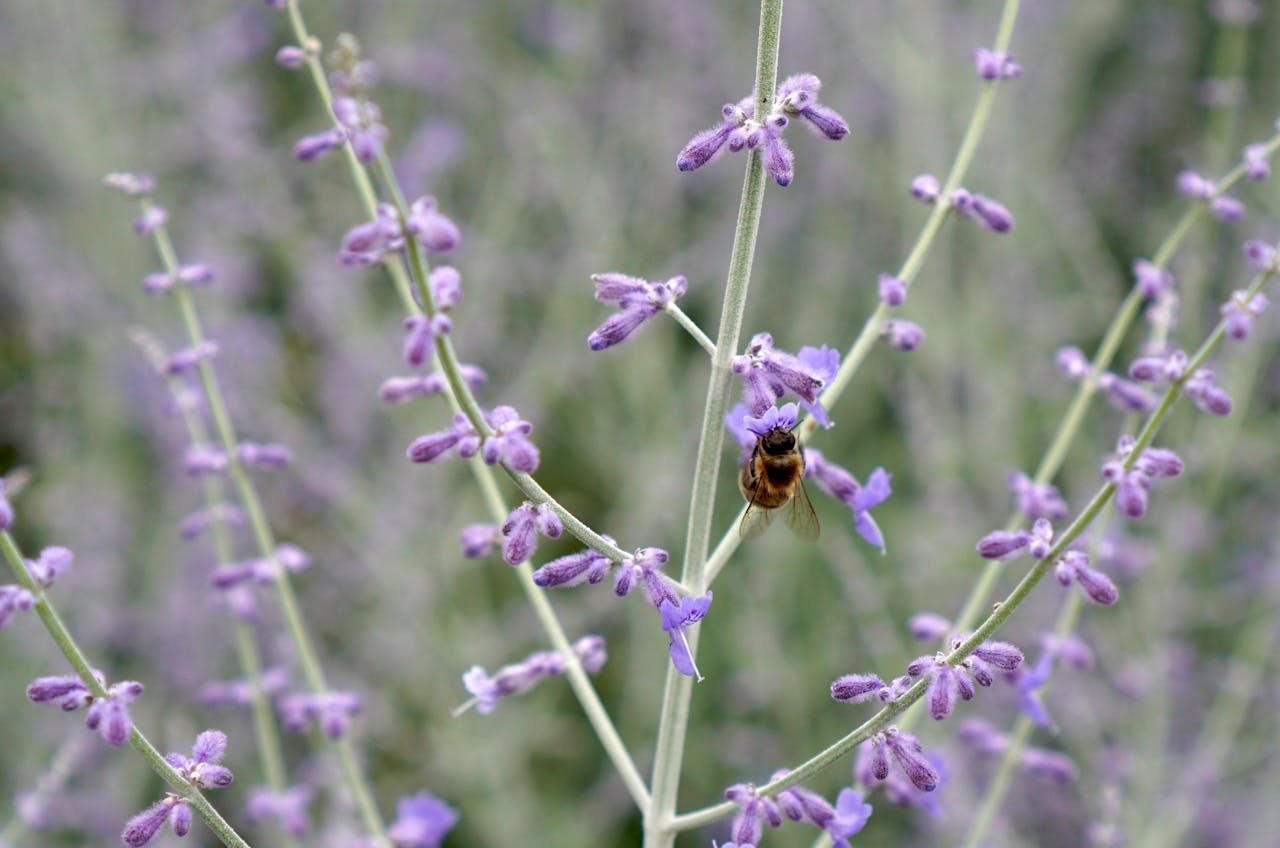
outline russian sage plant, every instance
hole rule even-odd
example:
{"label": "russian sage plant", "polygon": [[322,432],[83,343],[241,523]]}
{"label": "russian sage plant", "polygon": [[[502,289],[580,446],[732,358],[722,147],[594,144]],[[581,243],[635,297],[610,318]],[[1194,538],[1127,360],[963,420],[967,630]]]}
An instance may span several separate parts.
{"label": "russian sage plant", "polygon": [[[0,290],[1,362],[19,377],[0,391],[0,678],[8,727],[0,776],[13,808],[0,821],[0,847],[216,840],[227,846],[645,845],[1272,845],[1280,777],[1269,655],[1279,635],[1273,283],[1280,267],[1270,170],[1280,139],[1262,4],[1222,0],[1195,12],[1158,5],[1023,10],[1020,3],[834,8],[760,0],[758,21],[698,3],[407,7],[269,0],[206,13],[159,3],[93,7],[57,37],[105,74],[75,85],[36,39],[5,39],[17,90],[50,93],[5,109],[36,168],[5,168],[20,198],[46,173],[75,188],[0,216],[13,290]],[[48,11],[18,7],[11,33],[48,34]],[[89,191],[102,172],[113,199]]]}

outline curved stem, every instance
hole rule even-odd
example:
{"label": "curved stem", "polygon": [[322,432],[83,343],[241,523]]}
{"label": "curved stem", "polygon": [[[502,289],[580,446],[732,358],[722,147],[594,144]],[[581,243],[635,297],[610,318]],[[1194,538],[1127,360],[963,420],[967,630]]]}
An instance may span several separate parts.
{"label": "curved stem", "polygon": [[[81,680],[97,700],[109,697],[106,689],[94,674],[92,666],[39,584],[35,582],[28,571],[21,552],[9,531],[0,531],[0,551],[17,581],[36,598],[35,609],[49,634]],[[174,792],[182,796],[205,821],[221,842],[228,848],[249,848],[249,844],[228,824],[202,793],[169,764],[144,734],[134,725],[131,729],[129,739],[131,745]]]}

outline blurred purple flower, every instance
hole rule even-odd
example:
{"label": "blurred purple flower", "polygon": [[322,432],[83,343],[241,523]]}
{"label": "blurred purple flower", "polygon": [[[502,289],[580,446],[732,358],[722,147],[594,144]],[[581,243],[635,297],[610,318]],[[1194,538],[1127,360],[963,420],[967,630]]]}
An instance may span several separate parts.
{"label": "blurred purple flower", "polygon": [[1021,471],[1014,471],[1009,474],[1007,482],[1016,499],[1018,510],[1030,519],[1046,518],[1052,521],[1060,521],[1068,516],[1068,506],[1056,487],[1049,483],[1038,483]]}
{"label": "blurred purple flower", "polygon": [[898,319],[887,319],[882,326],[881,334],[890,346],[901,351],[913,351],[923,343],[925,336],[924,330],[917,324],[910,321]]}
{"label": "blurred purple flower", "polygon": [[1268,157],[1267,145],[1262,143],[1254,143],[1244,147],[1242,154],[1242,160],[1245,167],[1245,172],[1248,179],[1255,181],[1265,180],[1270,175],[1271,169]]}
{"label": "blurred purple flower", "polygon": [[362,710],[361,699],[355,693],[330,691],[323,693],[297,693],[284,696],[279,699],[277,707],[283,725],[291,732],[303,732],[314,722],[329,739],[339,739],[345,736],[350,726],[350,720]]}
{"label": "blurred purple flower", "polygon": [[445,802],[428,792],[424,791],[415,795],[402,797],[397,803],[397,818],[388,826],[387,835],[399,848],[437,848],[458,821],[458,813]]}
{"label": "blurred purple flower", "polygon": [[406,363],[414,367],[422,367],[434,353],[435,338],[449,333],[452,328],[452,320],[446,315],[438,313],[430,318],[424,315],[414,315],[406,317],[402,323],[405,334],[403,345],[403,357]]}
{"label": "blurred purple flower", "polygon": [[[520,662],[502,667],[491,678],[480,665],[472,666],[462,677],[465,688],[473,695],[477,712],[483,715],[491,713],[503,697],[524,693],[546,678],[561,675],[565,669],[564,661],[558,652],[544,651],[531,654]],[[608,660],[603,636],[589,635],[579,639],[570,647],[588,674],[597,674]]]}
{"label": "blurred purple flower", "polygon": [[1245,290],[1236,290],[1228,301],[1221,306],[1220,310],[1222,315],[1227,336],[1235,340],[1246,339],[1256,320],[1269,306],[1269,300],[1265,294],[1258,292],[1250,297]]}
{"label": "blurred purple flower", "polygon": [[894,726],[876,733],[860,745],[854,772],[859,783],[865,787],[870,788],[890,778],[891,762],[904,777],[917,789],[923,792],[932,792],[938,787],[940,780],[939,772],[923,754],[923,748],[916,737]]}
{"label": "blurred purple flower", "polygon": [[306,786],[294,786],[278,792],[267,786],[257,786],[250,789],[246,801],[246,817],[250,823],[256,824],[269,819],[275,819],[285,833],[295,837],[301,837],[308,833],[310,826],[307,808],[314,794],[313,790]]}
{"label": "blurred purple flower", "polygon": [[85,724],[89,729],[98,731],[103,740],[113,747],[120,747],[128,741],[132,725],[128,705],[137,699],[143,691],[143,685],[136,681],[121,681],[106,687],[104,674],[95,670],[93,675],[106,690],[106,698],[97,698],[77,675],[37,678],[27,687],[26,694],[32,702],[58,705],[63,711],[72,711],[87,707]]}
{"label": "blurred purple flower", "polygon": [[677,607],[680,603],[680,597],[673,582],[661,570],[669,558],[668,551],[655,547],[639,548],[629,559],[619,564],[615,577],[614,591],[620,598],[628,595],[637,583],[643,583],[647,601],[656,609],[661,609],[664,602]]}
{"label": "blurred purple flower", "polygon": [[907,294],[907,282],[899,278],[883,273],[878,276],[878,291],[881,302],[890,307],[898,307],[905,303]]}
{"label": "blurred purple flower", "polygon": [[961,217],[974,221],[990,231],[1001,234],[1010,232],[1014,226],[1014,220],[1008,209],[993,199],[980,194],[972,193],[963,188],[957,188],[952,193],[950,199],[951,206]]}
{"label": "blurred purple flower", "polygon": [[977,48],[973,54],[976,72],[981,80],[990,81],[1001,79],[1016,79],[1022,75],[1022,67],[1015,62],[1011,54],[1006,51],[995,51],[985,48]]}
{"label": "blurred purple flower", "polygon": [[[864,828],[873,811],[872,805],[866,803],[862,793],[850,788],[841,789],[834,807],[820,795],[801,786],[792,786],[777,795],[776,801],[782,812],[793,821],[808,823],[827,833],[831,840],[833,848],[850,848],[849,838],[855,835]],[[789,770],[781,768],[770,777],[771,782],[785,776]]]}
{"label": "blurred purple flower", "polygon": [[685,276],[675,276],[664,282],[652,282],[615,272],[592,275],[596,287],[595,298],[602,302],[617,305],[620,309],[588,336],[590,350],[599,351],[626,341],[642,324],[682,296],[688,290]]}
{"label": "blurred purple flower", "polygon": [[433,252],[448,252],[458,247],[461,242],[461,232],[453,221],[438,210],[437,201],[433,196],[424,196],[417,199],[411,204],[405,226],[406,230],[417,238],[424,248]]}
{"label": "blurred purple flower", "polygon": [[925,173],[918,175],[912,179],[909,188],[909,193],[917,199],[927,204],[934,204],[940,196],[941,186],[937,178],[930,174]]}

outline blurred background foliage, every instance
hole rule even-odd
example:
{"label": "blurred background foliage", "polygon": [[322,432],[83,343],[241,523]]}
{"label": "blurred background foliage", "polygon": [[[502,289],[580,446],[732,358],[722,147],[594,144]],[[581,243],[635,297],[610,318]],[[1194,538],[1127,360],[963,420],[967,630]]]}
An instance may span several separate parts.
{"label": "blurred background foliage", "polygon": [[[23,467],[33,476],[16,501],[23,545],[68,544],[78,559],[54,597],[100,667],[149,687],[134,716],[168,750],[208,725],[229,731],[238,784],[216,800],[237,824],[253,773],[248,716],[207,711],[195,699],[201,683],[238,676],[227,623],[207,591],[208,544],[181,544],[176,527],[201,494],[181,472],[182,429],[128,331],[141,326],[171,348],[181,344],[172,303],[143,296],[138,281],[158,263],[129,227],[133,209],[99,185],[107,170],[151,170],[184,260],[213,262],[219,282],[199,297],[241,434],[291,444],[297,467],[262,479],[276,531],[317,558],[297,585],[334,682],[366,697],[359,733],[385,814],[398,796],[428,786],[463,815],[448,845],[635,845],[640,822],[564,683],[553,681],[483,717],[448,715],[465,697],[459,675],[475,662],[492,670],[546,644],[507,566],[461,558],[456,531],[485,514],[461,463],[416,468],[402,458],[408,441],[449,421],[439,400],[386,408],[375,397],[381,379],[402,372],[398,305],[382,272],[339,267],[337,241],[363,215],[339,156],[304,166],[289,155],[294,139],[327,125],[307,80],[272,64],[286,22],[260,3],[0,1],[0,473]],[[892,675],[913,654],[904,621],[919,609],[954,615],[979,570],[972,544],[1008,514],[1007,472],[1033,468],[1073,390],[1052,362],[1063,343],[1091,351],[1129,284],[1132,259],[1149,255],[1186,206],[1173,182],[1182,167],[1223,174],[1245,143],[1267,137],[1280,103],[1280,13],[1268,2],[1248,27],[1203,2],[1024,3],[1012,46],[1027,73],[1002,90],[967,187],[1002,200],[1018,219],[1008,237],[949,223],[904,311],[929,333],[918,352],[874,351],[814,445],[861,477],[879,464],[894,473],[895,496],[877,512],[890,549],[882,558],[854,536],[847,510],[814,492],[824,535],[810,548],[777,530],[739,552],[719,583],[703,637],[680,808],[716,802],[724,786],[800,762],[871,714],[830,701],[827,683],[850,670]],[[464,303],[454,312],[458,351],[490,373],[481,401],[513,404],[534,422],[545,486],[588,523],[630,547],[660,545],[679,557],[707,370],[705,355],[670,322],[656,320],[626,346],[591,355],[584,338],[607,312],[592,300],[589,274],[613,269],[651,278],[688,275],[687,311],[714,335],[744,160],[734,156],[689,176],[673,168],[676,151],[751,86],[757,20],[753,4],[720,0],[439,2],[304,0],[309,26],[325,41],[350,30],[378,64],[390,145],[409,196],[431,192],[463,227]],[[1073,786],[1018,781],[989,844],[1079,846],[1098,822],[1140,835],[1179,774],[1248,624],[1275,616],[1276,320],[1269,314],[1253,339],[1218,358],[1238,411],[1222,422],[1181,411],[1159,442],[1182,450],[1190,473],[1155,492],[1153,515],[1130,529],[1152,550],[1148,569],[1126,576],[1117,608],[1087,610],[1081,631],[1099,656],[1093,672],[1062,671],[1050,702],[1061,733],[1038,732],[1033,743],[1069,753],[1082,774]],[[875,302],[876,274],[897,269],[926,214],[904,191],[917,172],[945,173],[978,91],[969,53],[995,36],[998,2],[819,0],[785,8],[781,72],[813,71],[853,130],[839,145],[795,133],[796,182],[767,194],[745,332],[770,331],[782,349],[826,343],[845,350]],[[649,767],[667,643],[650,608],[589,586],[553,596],[569,634],[604,633],[612,655],[597,684],[644,773]],[[1268,675],[1225,769],[1209,771],[1186,844],[1268,846],[1278,825],[1275,684]],[[31,615],[0,636],[0,799],[30,789],[66,740],[88,737],[74,719],[25,703],[23,685],[66,667]],[[123,820],[157,796],[158,782],[139,760],[87,744],[33,845],[115,844]],[[1275,182],[1243,188],[1251,214],[1237,226],[1201,223],[1172,265],[1184,298],[1177,342],[1196,345],[1227,294],[1246,280],[1237,244],[1278,235]],[[955,741],[955,719],[921,737],[948,757],[951,777],[937,818],[872,799],[878,809],[859,846],[954,844],[964,831],[991,770]],[[1091,495],[1120,416],[1098,400],[1058,482],[1074,507]],[[1005,634],[1034,654],[1064,595],[1044,584]],[[326,789],[316,844],[338,844],[351,813],[341,789]],[[295,777],[333,788],[332,762],[289,739]],[[1007,728],[1017,708],[1006,686],[959,710]],[[270,661],[290,666],[290,648],[267,601],[261,630]],[[719,493],[725,527],[738,504],[728,449]],[[769,845],[808,845],[813,833],[792,826],[766,836]],[[850,778],[846,761],[811,785],[830,796]],[[536,563],[574,549],[568,539],[542,544]],[[679,845],[707,844],[722,828],[683,835]],[[187,843],[211,844],[202,826]]]}

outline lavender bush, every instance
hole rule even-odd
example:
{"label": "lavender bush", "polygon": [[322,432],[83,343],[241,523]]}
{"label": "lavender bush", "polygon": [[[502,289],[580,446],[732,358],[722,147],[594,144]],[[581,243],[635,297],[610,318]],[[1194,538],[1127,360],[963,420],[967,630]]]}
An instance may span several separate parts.
{"label": "lavender bush", "polygon": [[[0,335],[0,715],[4,716],[0,845],[170,844],[386,846],[487,845],[1271,845],[1277,824],[1273,649],[1277,635],[1275,252],[1275,10],[1244,0],[1191,4],[802,5],[762,0],[759,18],[699,4],[351,4],[274,0],[202,8],[183,4],[6,5],[1,33],[5,140]],[[795,437],[821,532],[785,504],[769,529],[735,486],[739,466]]]}

